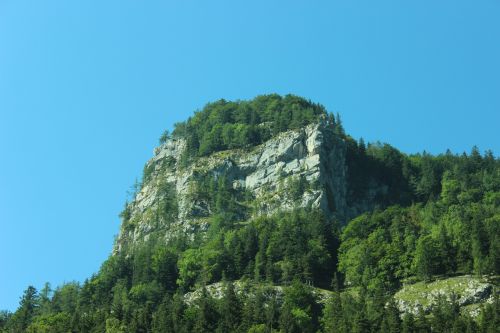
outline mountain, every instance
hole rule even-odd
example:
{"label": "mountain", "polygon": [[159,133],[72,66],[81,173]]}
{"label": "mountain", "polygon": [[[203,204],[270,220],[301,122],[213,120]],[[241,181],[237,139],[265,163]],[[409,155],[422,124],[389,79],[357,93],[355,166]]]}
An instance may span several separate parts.
{"label": "mountain", "polygon": [[323,106],[296,96],[273,95],[259,96],[250,101],[218,101],[207,105],[184,122],[176,124],[173,133],[164,132],[153,156],[145,165],[142,180],[121,214],[122,224],[111,255],[96,274],[82,284],[70,283],[59,287],[53,292],[48,284],[39,292],[33,287],[27,288],[16,313],[0,315],[0,332],[363,332],[434,331],[438,332],[491,331],[499,327],[498,280],[500,264],[500,161],[490,152],[481,155],[476,147],[470,154],[432,156],[428,154],[407,155],[387,144],[358,142],[345,133],[340,117],[328,113]]}

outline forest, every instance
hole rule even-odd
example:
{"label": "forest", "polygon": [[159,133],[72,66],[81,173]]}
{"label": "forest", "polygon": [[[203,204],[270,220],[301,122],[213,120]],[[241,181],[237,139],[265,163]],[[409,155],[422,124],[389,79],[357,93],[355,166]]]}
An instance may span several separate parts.
{"label": "forest", "polygon": [[[186,164],[195,157],[208,155],[214,152],[230,149],[244,148],[262,143],[281,132],[293,129],[297,129],[316,121],[321,117],[325,117],[328,114],[323,106],[293,95],[287,95],[283,97],[277,94],[258,96],[250,101],[233,101],[220,100],[216,102],[207,104],[202,110],[197,112],[185,122],[177,123],[171,137],[185,138],[187,142],[187,148],[184,153],[183,162]],[[170,136],[166,131],[160,138],[161,144]]]}
{"label": "forest", "polygon": [[[374,209],[347,221],[335,220],[314,208],[299,208],[266,216],[251,217],[243,204],[245,193],[236,191],[224,177],[202,179],[203,195],[210,199],[214,208],[206,235],[192,240],[178,236],[166,244],[154,236],[132,252],[112,255],[103,264],[98,272],[82,283],[74,282],[52,288],[49,282],[39,290],[31,285],[26,289],[15,312],[0,312],[0,332],[56,333],[77,332],[298,332],[497,332],[500,325],[498,291],[490,303],[483,306],[479,315],[474,317],[462,311],[455,300],[442,298],[430,313],[400,313],[392,296],[405,284],[459,275],[500,276],[500,161],[490,150],[482,154],[476,146],[468,153],[454,154],[449,151],[436,156],[425,153],[408,155],[387,144],[369,143],[354,139],[344,132],[340,117],[327,113],[324,107],[296,96],[265,95],[251,101],[233,102],[220,101],[208,105],[185,122],[177,124],[174,131],[163,135],[160,144],[171,138],[184,138],[188,144],[182,159],[185,166],[197,158],[218,151],[243,148],[259,144],[283,131],[300,128],[324,118],[333,131],[345,141],[348,185],[347,202],[353,204],[366,197],[370,183],[383,184],[387,190],[376,195]],[[174,194],[166,188],[163,213],[168,219],[176,209]],[[310,185],[299,179],[288,187],[291,193],[302,193]],[[216,282],[220,286],[219,297],[208,291]],[[129,223],[129,212],[125,209],[121,215],[124,223]],[[146,170],[142,181],[147,181],[151,171]],[[194,292],[199,295],[189,300],[185,297]]]}

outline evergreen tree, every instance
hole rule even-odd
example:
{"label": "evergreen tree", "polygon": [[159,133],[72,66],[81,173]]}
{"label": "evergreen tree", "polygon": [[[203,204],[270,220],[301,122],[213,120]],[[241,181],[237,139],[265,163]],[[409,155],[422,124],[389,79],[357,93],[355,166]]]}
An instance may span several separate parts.
{"label": "evergreen tree", "polygon": [[52,290],[51,286],[49,282],[45,282],[44,287],[40,290],[39,297],[39,302],[40,306],[39,313],[43,315],[44,314],[49,314],[52,310],[51,300],[52,294]]}
{"label": "evergreen tree", "polygon": [[332,294],[323,310],[322,322],[323,332],[328,333],[347,332],[346,324],[344,319],[344,315],[342,307],[342,302],[340,293],[337,291]]}
{"label": "evergreen tree", "polygon": [[[415,327],[414,331],[420,333],[427,332],[431,330],[430,323],[429,323],[424,310],[423,311],[422,305],[418,307],[417,315],[414,321],[414,325],[410,325],[411,321],[410,321],[406,324],[409,328],[409,329],[413,326]],[[404,328],[404,323],[403,326]]]}
{"label": "evergreen tree", "polygon": [[195,320],[193,330],[193,332],[201,333],[208,332],[214,332],[215,330],[218,319],[218,314],[215,306],[214,301],[207,291],[206,288],[202,288],[201,294],[199,298],[195,304]]}
{"label": "evergreen tree", "polygon": [[384,322],[386,322],[386,328],[388,329],[384,330],[384,331],[392,333],[397,333],[401,331],[401,323],[400,314],[399,310],[396,305],[393,298],[391,298],[391,299],[386,306],[384,318]]}
{"label": "evergreen tree", "polygon": [[172,320],[172,312],[171,314],[172,306],[171,295],[166,295],[161,303],[156,310],[153,315],[152,328],[152,333],[167,333],[174,332],[174,326]]}
{"label": "evergreen tree", "polygon": [[238,297],[235,292],[234,285],[232,282],[226,282],[225,290],[224,295],[220,303],[220,311],[221,317],[219,323],[218,331],[223,332],[236,332],[241,323],[242,309],[242,305]]}
{"label": "evergreen tree", "polygon": [[451,302],[446,299],[442,296],[438,297],[435,307],[433,309],[433,316],[431,322],[432,330],[438,332],[446,332],[451,331],[451,328],[454,322],[458,320],[459,316],[459,307],[455,299],[454,295],[452,295],[452,300]]}
{"label": "evergreen tree", "polygon": [[414,260],[416,268],[417,275],[422,279],[428,281],[432,278],[436,271],[435,267],[437,263],[436,255],[437,251],[434,241],[431,236],[424,236],[419,239],[416,250]]}
{"label": "evergreen tree", "polygon": [[14,332],[24,332],[31,322],[33,317],[37,314],[37,311],[39,307],[39,298],[38,293],[35,287],[29,286],[24,292],[19,304],[19,307],[12,317],[10,326],[12,327]]}
{"label": "evergreen tree", "polygon": [[183,295],[179,293],[175,293],[172,299],[171,314],[172,331],[181,333],[186,331],[184,328],[184,320],[186,308]]}
{"label": "evergreen tree", "polygon": [[286,332],[313,332],[317,330],[319,325],[318,320],[319,315],[315,299],[309,287],[295,280],[292,285],[285,290],[284,301],[281,309],[280,324],[280,328]]}

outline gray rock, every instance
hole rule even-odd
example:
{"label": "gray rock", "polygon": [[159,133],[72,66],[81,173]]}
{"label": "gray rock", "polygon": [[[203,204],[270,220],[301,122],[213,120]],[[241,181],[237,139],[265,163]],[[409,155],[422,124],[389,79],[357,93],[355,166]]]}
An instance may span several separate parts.
{"label": "gray rock", "polygon": [[[154,169],[149,180],[136,195],[134,199],[129,205],[132,220],[137,221],[133,230],[123,224],[115,245],[114,254],[143,240],[146,233],[161,232],[166,240],[176,233],[184,233],[191,234],[207,228],[206,219],[212,214],[212,209],[206,201],[195,199],[197,177],[201,174],[208,174],[216,178],[223,173],[232,183],[234,188],[250,192],[254,199],[253,215],[269,214],[298,207],[312,207],[324,210],[328,215],[343,219],[348,211],[346,204],[346,165],[345,160],[346,146],[344,141],[330,130],[323,120],[300,129],[283,132],[260,145],[246,149],[242,149],[220,152],[201,158],[184,168],[179,167],[179,159],[186,147],[185,139],[170,139],[155,149],[153,158],[147,163],[147,167]],[[167,184],[175,190],[178,212],[175,222],[156,223],[148,222],[148,218],[162,199],[159,189],[161,184]],[[303,176],[310,184],[315,184],[315,188],[304,192],[301,198],[294,199],[284,195],[283,184]]]}
{"label": "gray rock", "polygon": [[[235,293],[240,296],[249,297],[254,297],[258,289],[264,292],[265,302],[270,301],[272,297],[280,305],[283,301],[286,287],[276,285],[256,284],[240,281],[234,281],[233,284]],[[211,297],[218,300],[224,297],[225,291],[225,286],[223,282],[218,282],[205,286],[206,293]],[[320,304],[325,304],[330,298],[332,293],[329,291],[312,287],[311,292],[312,294]],[[195,290],[184,295],[184,302],[189,305],[194,304],[201,296],[203,292],[202,287]]]}
{"label": "gray rock", "polygon": [[466,275],[464,276],[452,277],[445,279],[439,280],[429,283],[419,282],[415,284],[405,286],[394,295],[395,302],[402,313],[411,313],[417,315],[421,310],[429,314],[440,298],[444,298],[447,302],[456,301],[460,307],[465,307],[469,305],[485,303],[490,299],[493,293],[493,285],[482,278]]}

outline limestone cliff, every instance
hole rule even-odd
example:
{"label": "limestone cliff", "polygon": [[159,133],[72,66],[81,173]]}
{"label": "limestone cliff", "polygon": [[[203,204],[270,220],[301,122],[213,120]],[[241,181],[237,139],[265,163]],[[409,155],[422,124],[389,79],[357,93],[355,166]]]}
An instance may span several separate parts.
{"label": "limestone cliff", "polygon": [[300,129],[283,132],[260,145],[241,149],[218,152],[183,165],[180,158],[186,148],[185,139],[170,139],[155,149],[154,156],[146,165],[143,186],[124,212],[122,226],[114,248],[115,253],[146,240],[153,234],[158,237],[162,237],[167,241],[174,236],[181,234],[191,237],[207,229],[210,217],[216,208],[205,192],[203,179],[216,179],[222,176],[229,181],[234,192],[242,194],[240,201],[241,220],[263,214],[271,214],[280,210],[288,210],[298,207],[309,207],[322,209],[328,217],[344,220],[346,212],[346,146],[344,140],[335,134],[326,121],[322,120]]}

